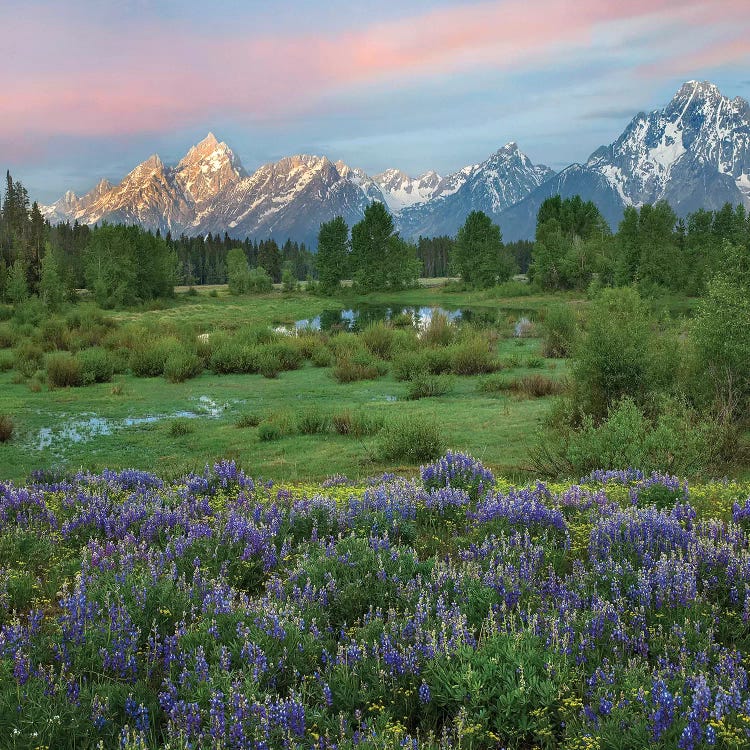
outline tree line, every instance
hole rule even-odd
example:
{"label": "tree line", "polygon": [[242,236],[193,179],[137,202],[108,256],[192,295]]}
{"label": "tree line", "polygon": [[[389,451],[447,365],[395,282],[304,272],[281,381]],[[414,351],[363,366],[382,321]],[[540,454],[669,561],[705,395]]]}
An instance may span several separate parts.
{"label": "tree line", "polygon": [[481,211],[471,212],[455,237],[420,237],[415,244],[400,237],[385,206],[376,202],[368,207],[362,220],[350,229],[340,216],[320,226],[317,255],[303,243],[231,238],[228,233],[195,237],[156,234],[140,228],[115,225],[93,227],[67,222],[53,226],[45,220],[36,201],[31,203],[26,188],[7,173],[5,194],[0,213],[0,300],[15,303],[35,294],[53,304],[85,286],[103,306],[124,305],[171,293],[173,285],[229,284],[233,292],[260,290],[280,281],[289,289],[302,279],[319,279],[322,290],[331,294],[346,277],[364,292],[409,286],[420,276],[436,277],[459,276],[468,287],[491,287],[524,272],[535,286],[545,291],[585,289],[591,285],[614,286],[637,284],[642,293],[677,292],[700,296],[717,270],[725,267],[734,248],[750,248],[750,218],[744,207],[727,205],[717,211],[699,210],[681,220],[666,202],[626,208],[620,225],[613,233],[593,202],[555,196],[545,201],[538,212],[535,240],[504,244],[500,227]]}

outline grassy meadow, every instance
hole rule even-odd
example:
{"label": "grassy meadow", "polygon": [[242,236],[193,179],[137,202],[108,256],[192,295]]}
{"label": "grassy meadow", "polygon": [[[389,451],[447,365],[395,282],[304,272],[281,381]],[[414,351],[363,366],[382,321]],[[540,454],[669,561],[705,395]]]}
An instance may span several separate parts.
{"label": "grassy meadow", "polygon": [[[563,384],[567,369],[566,360],[543,358],[537,320],[550,298],[541,295],[497,297],[478,292],[456,292],[432,285],[396,293],[359,296],[346,289],[335,299],[298,292],[232,297],[222,288],[178,293],[174,299],[144,309],[100,312],[73,333],[73,342],[40,343],[44,352],[38,366],[60,347],[85,348],[87,344],[100,345],[120,360],[112,379],[80,387],[53,387],[44,372],[28,370],[28,377],[21,377],[13,366],[0,374],[0,413],[13,416],[14,438],[0,446],[2,477],[20,479],[36,469],[65,470],[137,467],[173,476],[223,458],[232,458],[255,475],[271,475],[284,481],[318,480],[339,472],[361,477],[389,467],[416,468],[417,460],[384,460],[378,450],[376,430],[394,419],[419,418],[438,426],[444,447],[470,451],[506,477],[528,473],[528,448],[555,396],[530,397],[511,386],[524,378],[537,376]],[[130,367],[122,344],[135,348],[161,335],[187,342],[281,326],[313,318],[328,310],[366,307],[468,309],[481,314],[483,322],[455,328],[487,340],[496,373],[436,375],[446,393],[410,400],[410,383],[394,375],[395,355],[378,359],[377,377],[340,383],[334,376],[335,356],[322,368],[304,357],[291,369],[268,377],[255,373],[211,371],[210,350],[199,352],[206,366],[198,376],[171,383],[164,377],[136,377]],[[365,429],[299,428],[295,423],[309,415],[327,422],[342,414],[371,423]],[[323,332],[309,335],[335,344],[352,335]],[[407,350],[417,340],[411,325],[400,328]],[[514,324],[525,316],[533,322],[523,336],[515,336]],[[259,422],[280,425],[280,435],[266,435]],[[295,345],[301,338],[279,334],[274,339]],[[482,384],[494,378],[497,382],[482,390]],[[570,298],[573,307],[586,303]]]}

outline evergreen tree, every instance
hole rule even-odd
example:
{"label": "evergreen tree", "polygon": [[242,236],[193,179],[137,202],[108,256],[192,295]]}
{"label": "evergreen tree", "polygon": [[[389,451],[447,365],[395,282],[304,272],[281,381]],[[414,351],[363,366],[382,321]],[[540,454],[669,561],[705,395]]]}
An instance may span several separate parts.
{"label": "evergreen tree", "polygon": [[351,254],[354,284],[365,293],[386,288],[388,278],[387,269],[388,241],[394,234],[393,218],[381,202],[373,202],[365,210],[363,219],[352,227]]}
{"label": "evergreen tree", "polygon": [[275,240],[269,239],[260,243],[258,251],[258,266],[264,269],[275,283],[279,283],[281,279],[282,262],[280,250]]}
{"label": "evergreen tree", "polygon": [[7,282],[5,295],[7,300],[13,304],[18,304],[28,299],[29,293],[27,279],[27,270],[22,260],[18,258],[12,265],[10,269]]}
{"label": "evergreen tree", "polygon": [[472,211],[457,234],[453,248],[452,265],[463,281],[474,286],[485,288],[510,278],[514,271],[514,261],[504,249],[500,227],[494,223],[486,214],[480,211]]}
{"label": "evergreen tree", "polygon": [[318,249],[316,259],[316,263],[321,289],[325,294],[332,294],[339,288],[341,280],[345,278],[348,268],[348,227],[343,217],[339,216],[327,222],[321,224],[318,236]]}
{"label": "evergreen tree", "polygon": [[41,261],[41,269],[39,287],[39,297],[47,308],[52,311],[56,311],[60,308],[65,296],[65,290],[63,281],[60,275],[59,265],[54,251],[50,243],[47,243],[44,255]]}

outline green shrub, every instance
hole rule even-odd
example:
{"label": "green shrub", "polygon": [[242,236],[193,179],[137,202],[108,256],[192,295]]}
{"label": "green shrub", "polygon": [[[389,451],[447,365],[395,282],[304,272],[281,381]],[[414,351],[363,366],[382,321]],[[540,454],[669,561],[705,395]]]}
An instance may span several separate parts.
{"label": "green shrub", "polygon": [[330,349],[323,343],[318,343],[312,350],[310,354],[310,359],[314,367],[329,367],[333,364],[334,356]]}
{"label": "green shrub", "polygon": [[9,323],[2,323],[0,326],[0,349],[5,349],[13,347],[17,340],[17,335]]}
{"label": "green shrub", "polygon": [[149,342],[144,342],[131,352],[130,367],[134,375],[138,377],[155,377],[163,375],[166,362],[172,353],[179,351],[181,347],[180,343],[174,338],[169,337]]}
{"label": "green shrub", "polygon": [[246,279],[246,288],[248,292],[259,293],[263,293],[270,292],[274,286],[271,278],[267,271],[262,267],[252,268],[247,274]]}
{"label": "green shrub", "polygon": [[436,458],[445,452],[445,442],[435,421],[414,415],[396,417],[387,422],[380,432],[377,449],[378,457],[385,461],[403,461],[414,464]]}
{"label": "green shrub", "polygon": [[54,352],[47,356],[46,364],[47,378],[50,388],[61,387],[73,387],[82,385],[82,378],[81,365],[77,358],[68,352]]}
{"label": "green shrub", "polygon": [[260,440],[265,442],[277,440],[283,437],[283,431],[281,427],[278,423],[270,421],[265,421],[260,424],[258,428],[258,436]]}
{"label": "green shrub", "polygon": [[25,377],[31,377],[37,370],[42,368],[44,363],[44,353],[39,345],[29,340],[24,340],[14,351],[14,366],[17,371]]}
{"label": "green shrub", "polygon": [[303,411],[298,415],[296,427],[298,432],[308,435],[327,433],[330,425],[330,420],[318,408],[311,408]]}
{"label": "green shrub", "polygon": [[170,424],[168,432],[171,437],[181,437],[192,433],[196,430],[192,420],[185,418],[180,418],[172,421]]}
{"label": "green shrub", "polygon": [[452,372],[454,363],[453,359],[454,351],[450,346],[445,348],[431,349],[424,351],[424,356],[428,372],[435,375]]}
{"label": "green shrub", "polygon": [[202,360],[194,353],[189,351],[182,350],[178,351],[174,351],[168,356],[164,365],[164,376],[167,381],[173,383],[179,383],[197,376],[202,372],[203,368]]}
{"label": "green shrub", "polygon": [[218,295],[218,290],[216,289],[212,289],[208,292],[208,296],[212,298],[216,298],[220,295]]}
{"label": "green shrub", "polygon": [[217,374],[242,373],[248,373],[257,372],[255,347],[248,345],[244,345],[231,338],[223,338],[213,343],[213,348],[209,360],[209,368]]}
{"label": "green shrub", "polygon": [[252,413],[243,413],[238,418],[234,425],[238,428],[246,428],[257,427],[261,423],[262,419],[258,414]]}
{"label": "green shrub", "polygon": [[15,359],[12,351],[6,350],[0,350],[0,372],[6,372],[13,369]]}
{"label": "green shrub", "polygon": [[64,321],[58,318],[48,318],[41,322],[38,335],[40,342],[45,351],[64,350],[69,348],[70,338],[70,333]]}
{"label": "green shrub", "polygon": [[360,335],[360,337],[366,348],[372,355],[381,359],[390,359],[394,340],[394,330],[383,322],[369,324]]}
{"label": "green shrub", "polygon": [[429,397],[435,397],[444,395],[452,390],[454,384],[453,377],[446,375],[419,375],[410,381],[407,394],[408,399],[413,400]]}
{"label": "green shrub", "polygon": [[401,381],[405,381],[410,380],[419,375],[429,371],[428,362],[426,353],[418,351],[407,351],[399,354],[393,361],[392,366],[395,379]]}
{"label": "green shrub", "polygon": [[423,343],[429,346],[447,346],[454,341],[456,334],[456,327],[448,318],[445,314],[438,311],[433,311],[429,323],[421,329],[420,337]]}
{"label": "green shrub", "polygon": [[366,351],[358,336],[349,332],[344,333],[340,333],[334,336],[329,340],[328,345],[331,351],[336,359],[353,356],[356,353]]}
{"label": "green shrub", "polygon": [[94,383],[107,382],[111,381],[113,377],[115,369],[114,360],[111,354],[107,350],[100,347],[95,347],[79,352],[76,356],[80,365],[81,377],[82,385],[89,385]]}
{"label": "green shrub", "polygon": [[281,359],[277,352],[265,347],[258,347],[255,352],[254,359],[256,369],[263,377],[271,379],[276,378],[280,372],[284,370],[283,364]]}
{"label": "green shrub", "polygon": [[11,416],[2,414],[4,415],[0,415],[0,443],[8,442],[12,437],[14,430],[14,423]]}
{"label": "green shrub", "polygon": [[633,288],[604,289],[591,304],[587,331],[577,346],[573,371],[575,406],[583,413],[591,414],[596,421],[605,417],[611,404],[619,402],[623,397],[630,397],[642,406],[649,402],[658,391],[668,388],[677,368],[663,366],[671,354],[661,350],[655,327],[648,308]]}
{"label": "green shrub", "polygon": [[477,384],[477,391],[484,393],[496,393],[505,392],[513,390],[515,381],[503,374],[495,374],[480,380]]}
{"label": "green shrub", "polygon": [[260,358],[267,356],[274,358],[279,362],[279,371],[287,371],[299,369],[303,360],[302,354],[299,348],[293,343],[289,341],[278,341],[280,342],[260,345],[257,349],[257,353]]}
{"label": "green shrub", "polygon": [[511,387],[518,392],[530,398],[537,398],[549,396],[559,395],[565,391],[565,384],[558,380],[554,380],[547,376],[536,374],[524,376],[516,380]]}
{"label": "green shrub", "polygon": [[570,433],[564,456],[575,474],[583,474],[600,467],[635,467],[647,472],[656,471],[692,475],[699,473],[716,464],[725,440],[722,426],[696,414],[681,401],[666,400],[660,405],[654,418],[649,419],[641,408],[631,399],[627,397],[610,407],[607,418],[597,426],[589,415],[585,417],[580,428]]}
{"label": "green shrub", "polygon": [[502,367],[509,369],[514,369],[520,367],[521,362],[518,354],[512,354],[505,358],[502,363]]}
{"label": "green shrub", "polygon": [[363,350],[354,352],[352,355],[338,359],[332,373],[333,377],[340,383],[348,383],[363,380],[375,379],[387,372],[387,367],[384,362],[375,359],[367,352]]}
{"label": "green shrub", "polygon": [[495,355],[491,352],[487,341],[480,336],[455,345],[451,349],[451,371],[457,375],[473,375],[490,373],[499,369],[499,364]]}
{"label": "green shrub", "polygon": [[573,352],[577,338],[577,325],[575,313],[569,305],[559,304],[548,307],[542,327],[543,340],[542,345],[542,352],[545,357],[556,358],[562,358],[569,357]]}

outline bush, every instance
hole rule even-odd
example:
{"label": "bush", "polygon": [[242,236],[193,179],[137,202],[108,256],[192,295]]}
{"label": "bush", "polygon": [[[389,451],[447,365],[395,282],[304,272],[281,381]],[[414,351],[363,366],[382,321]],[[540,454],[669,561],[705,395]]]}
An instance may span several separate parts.
{"label": "bush", "polygon": [[312,350],[310,354],[310,359],[314,367],[329,367],[333,364],[334,358],[333,354],[329,348],[323,343],[318,343]]}
{"label": "bush", "polygon": [[334,414],[331,419],[331,423],[335,432],[341,435],[357,437],[362,437],[375,434],[383,427],[384,419],[379,415],[366,412],[353,412],[346,410]]}
{"label": "bush", "polygon": [[280,371],[287,371],[299,369],[302,363],[303,359],[300,349],[291,342],[287,341],[283,341],[275,343],[265,344],[258,346],[256,351],[259,358],[267,356],[275,359],[278,363]]}
{"label": "bush", "polygon": [[397,417],[388,422],[380,432],[377,450],[379,459],[386,461],[405,461],[414,464],[435,458],[445,452],[445,443],[436,422],[414,415]]}
{"label": "bush", "polygon": [[0,443],[8,442],[12,437],[14,430],[14,423],[12,419],[9,415],[0,415]]}
{"label": "bush", "polygon": [[577,337],[577,324],[574,311],[570,306],[563,304],[549,306],[542,328],[543,335],[542,352],[545,357],[556,358],[562,358],[569,357],[573,352]]}
{"label": "bush", "polygon": [[213,372],[220,374],[239,373],[237,374],[257,372],[255,348],[249,345],[244,345],[231,338],[222,338],[213,343],[214,347],[209,359],[209,367]]}
{"label": "bush", "polygon": [[375,379],[387,372],[387,367],[385,363],[372,357],[366,350],[360,350],[338,360],[332,372],[333,377],[340,383],[348,383],[362,380]]}
{"label": "bush", "polygon": [[131,352],[130,367],[134,375],[138,377],[155,377],[163,375],[166,362],[172,353],[180,351],[181,345],[176,339],[170,337],[161,339],[148,343],[143,343]]}
{"label": "bush", "polygon": [[4,349],[12,347],[17,342],[17,335],[8,323],[2,323],[0,326],[0,349]]}
{"label": "bush", "polygon": [[650,420],[641,408],[631,399],[627,397],[610,407],[606,418],[598,427],[589,416],[585,417],[582,426],[569,435],[564,456],[575,474],[584,474],[601,467],[639,468],[645,472],[668,471],[685,475],[694,475],[716,464],[720,457],[721,448],[725,441],[721,426],[704,417],[700,418],[681,401],[666,400],[660,405],[654,418]]}
{"label": "bush", "polygon": [[265,442],[277,440],[283,437],[283,432],[281,427],[278,423],[267,421],[261,423],[258,428],[258,435],[260,440]]}
{"label": "bush", "polygon": [[410,380],[419,375],[429,371],[427,357],[425,353],[418,351],[409,351],[400,353],[393,361],[392,366],[395,379],[399,381],[405,381]]}
{"label": "bush", "polygon": [[180,418],[172,421],[169,427],[169,435],[172,437],[181,437],[193,433],[195,430],[195,426],[191,420],[187,418]]}
{"label": "bush", "polygon": [[0,350],[0,372],[6,372],[13,369],[14,363],[14,356],[13,352],[6,350]]}
{"label": "bush", "polygon": [[547,376],[536,374],[522,377],[515,381],[512,386],[514,390],[530,398],[536,398],[559,395],[565,391],[565,384],[558,380],[554,380]]}
{"label": "bush", "polygon": [[113,377],[115,369],[114,360],[111,354],[107,350],[100,347],[96,347],[80,351],[76,356],[80,365],[82,385],[89,385],[94,383],[107,382],[111,381]]}
{"label": "bush", "polygon": [[450,347],[445,348],[431,349],[424,352],[424,356],[426,363],[427,370],[431,373],[436,375],[439,374],[453,372],[453,360],[454,350]]}
{"label": "bush", "polygon": [[302,434],[310,435],[326,433],[329,429],[329,420],[319,409],[314,408],[303,411],[297,416],[297,430]]}
{"label": "bush", "polygon": [[381,359],[390,359],[394,340],[394,329],[381,322],[369,324],[360,335],[360,337],[366,348],[372,355]]}
{"label": "bush", "polygon": [[45,351],[60,350],[64,350],[69,348],[70,334],[68,329],[63,320],[56,318],[48,318],[41,323],[39,330],[39,339]]}
{"label": "bush", "polygon": [[82,375],[80,361],[68,352],[56,352],[48,355],[46,362],[47,378],[50,388],[61,387],[73,387],[82,385]]}
{"label": "bush", "polygon": [[246,428],[257,427],[261,423],[262,419],[258,414],[250,413],[244,413],[239,416],[234,425],[238,428]]}
{"label": "bush", "polygon": [[257,370],[263,377],[271,379],[276,378],[280,372],[284,369],[281,359],[276,352],[266,348],[261,352],[259,347],[254,354],[254,363]]}
{"label": "bush", "polygon": [[438,311],[433,311],[429,323],[422,330],[420,334],[421,339],[427,346],[446,346],[453,342],[456,334],[456,327],[448,318],[445,314]]}
{"label": "bush", "polygon": [[477,391],[484,393],[498,393],[513,390],[515,381],[510,378],[506,375],[501,375],[492,375],[479,381],[477,384]]}
{"label": "bush", "polygon": [[451,349],[451,371],[457,375],[474,375],[494,372],[500,367],[495,355],[490,351],[488,342],[481,337],[477,337],[455,345]]}
{"label": "bush", "polygon": [[271,278],[267,271],[262,267],[252,268],[247,274],[246,279],[246,288],[248,292],[259,293],[263,293],[270,292],[274,286]]}
{"label": "bush", "polygon": [[454,383],[452,376],[442,375],[419,375],[411,380],[409,384],[408,393],[407,397],[411,400],[416,400],[421,398],[443,396],[452,390]]}
{"label": "bush", "polygon": [[661,352],[651,316],[644,302],[632,288],[606,289],[592,302],[587,332],[577,345],[574,367],[574,404],[583,413],[591,414],[596,421],[605,417],[611,404],[617,403],[624,397],[630,397],[642,406],[646,405],[660,389],[669,385],[669,378],[674,377],[675,367],[665,367],[670,354]]}
{"label": "bush", "polygon": [[35,372],[43,367],[44,361],[44,353],[39,345],[31,341],[27,340],[20,344],[14,352],[14,366],[17,371],[25,377],[31,377]]}
{"label": "bush", "polygon": [[164,366],[164,376],[167,381],[173,383],[179,383],[197,376],[202,372],[203,368],[202,360],[193,352],[181,350],[172,352],[167,359]]}

